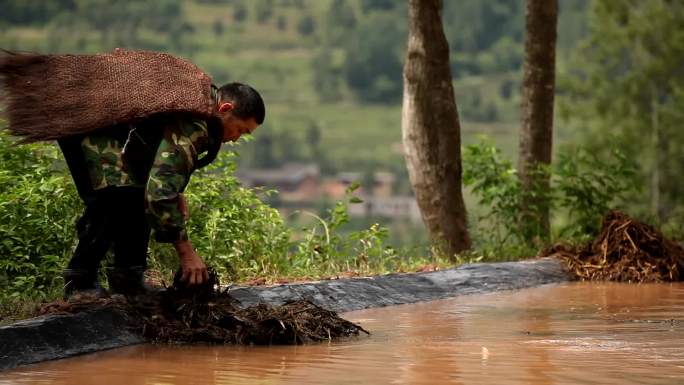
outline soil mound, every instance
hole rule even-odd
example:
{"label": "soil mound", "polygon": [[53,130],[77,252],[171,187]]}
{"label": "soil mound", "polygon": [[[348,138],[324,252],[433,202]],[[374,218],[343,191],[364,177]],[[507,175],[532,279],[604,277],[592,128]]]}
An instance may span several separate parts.
{"label": "soil mound", "polygon": [[684,279],[680,273],[684,268],[684,249],[677,243],[664,237],[661,232],[649,225],[640,222],[619,211],[611,211],[604,218],[600,233],[594,241],[582,247],[577,247],[561,244],[557,244],[541,252],[543,256],[559,257],[564,263],[567,269],[579,279],[596,281],[649,282],[680,281]]}
{"label": "soil mound", "polygon": [[361,332],[368,334],[362,327],[339,317],[336,313],[322,308],[306,300],[289,302],[279,306],[272,306],[261,304],[244,309],[239,308],[238,302],[225,291],[218,289],[216,276],[212,274],[210,282],[197,290],[189,290],[177,281],[170,287],[155,293],[142,296],[113,296],[109,298],[73,297],[67,301],[56,301],[42,306],[37,314],[72,313],[106,307],[118,308],[137,319],[140,326],[138,332],[151,342],[179,344],[205,343],[220,344],[298,344],[356,336]]}

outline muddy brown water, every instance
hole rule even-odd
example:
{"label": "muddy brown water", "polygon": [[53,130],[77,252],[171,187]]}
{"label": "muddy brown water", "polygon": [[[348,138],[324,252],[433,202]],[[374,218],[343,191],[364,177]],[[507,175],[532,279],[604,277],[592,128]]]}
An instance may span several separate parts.
{"label": "muddy brown water", "polygon": [[372,332],[372,336],[339,342],[300,346],[258,347],[177,347],[140,345],[24,367],[0,374],[0,384],[113,384],[136,385],[187,384],[633,384],[684,384],[684,284],[655,284],[641,285],[570,283],[508,292],[466,296],[453,299],[345,313],[345,317],[359,323]]}

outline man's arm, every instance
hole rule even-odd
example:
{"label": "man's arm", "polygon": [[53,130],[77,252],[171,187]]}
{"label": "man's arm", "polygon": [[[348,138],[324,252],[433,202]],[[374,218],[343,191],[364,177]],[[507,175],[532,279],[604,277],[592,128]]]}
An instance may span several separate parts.
{"label": "man's arm", "polygon": [[198,140],[202,140],[207,134],[206,127],[189,120],[181,120],[169,124],[164,129],[164,133],[154,160],[146,188],[146,204],[148,219],[155,232],[155,237],[158,241],[172,243],[178,255],[182,271],[182,280],[192,285],[201,283],[208,279],[206,265],[194,250],[188,238],[185,223],[187,219],[187,206],[182,195],[197,161],[197,153],[195,149]]}
{"label": "man's arm", "polygon": [[[190,283],[188,284],[202,283],[203,281],[208,279],[208,273],[205,265],[199,256],[194,251],[191,243],[188,239],[187,241],[178,241],[173,243],[180,261],[183,268],[181,280]],[[179,194],[179,198],[178,202],[180,211],[185,221],[189,220],[189,212],[186,200],[183,194]]]}

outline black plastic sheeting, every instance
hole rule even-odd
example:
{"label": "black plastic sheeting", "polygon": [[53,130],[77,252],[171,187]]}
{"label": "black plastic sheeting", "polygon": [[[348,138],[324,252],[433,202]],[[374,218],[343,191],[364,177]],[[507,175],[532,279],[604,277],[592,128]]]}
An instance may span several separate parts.
{"label": "black plastic sheeting", "polygon": [[[231,294],[246,307],[262,302],[274,305],[281,304],[290,300],[307,299],[323,307],[339,312],[441,299],[462,295],[525,288],[544,284],[564,282],[570,279],[556,259],[538,259],[519,262],[469,264],[453,269],[425,273],[395,274],[364,278],[355,278],[265,287],[236,287],[230,289]],[[143,339],[132,331],[135,327],[134,320],[113,309],[108,309],[68,315],[52,315],[22,321],[0,328],[0,370],[27,364],[56,359],[108,349],[142,343]]]}
{"label": "black plastic sheeting", "polygon": [[0,328],[0,370],[26,364],[62,358],[145,342],[142,337],[130,331],[133,321],[122,312],[111,309],[100,309],[102,310],[74,314],[46,316],[25,320]]}
{"label": "black plastic sheeting", "polygon": [[433,300],[463,295],[524,288],[549,283],[563,282],[569,279],[558,261],[550,259],[539,259],[533,261],[469,264],[453,269],[425,273],[395,274],[372,277],[322,281],[313,283],[292,284],[263,288],[235,288],[230,294],[247,307],[263,301],[276,306],[290,300],[307,299],[322,307],[339,312]]}

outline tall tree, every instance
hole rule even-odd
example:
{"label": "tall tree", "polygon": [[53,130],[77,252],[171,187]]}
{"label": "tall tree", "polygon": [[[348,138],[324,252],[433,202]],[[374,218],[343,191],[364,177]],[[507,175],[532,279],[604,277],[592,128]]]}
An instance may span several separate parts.
{"label": "tall tree", "polygon": [[442,0],[409,0],[409,23],[408,45],[404,70],[404,86],[402,118],[402,134],[409,177],[425,224],[431,239],[443,243],[448,254],[453,258],[456,253],[471,248],[466,225],[466,212],[461,187],[462,170],[461,161],[460,124],[455,100],[449,63],[449,49],[442,25]]}
{"label": "tall tree", "polygon": [[526,191],[534,191],[540,194],[528,194],[522,203],[520,225],[524,226],[528,235],[547,237],[549,233],[549,178],[548,174],[540,170],[540,166],[551,164],[552,150],[555,79],[555,53],[557,30],[558,0],[527,0],[525,30],[526,28],[520,138],[519,175]]}

